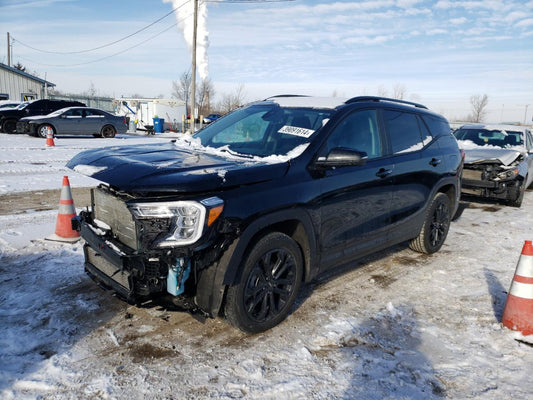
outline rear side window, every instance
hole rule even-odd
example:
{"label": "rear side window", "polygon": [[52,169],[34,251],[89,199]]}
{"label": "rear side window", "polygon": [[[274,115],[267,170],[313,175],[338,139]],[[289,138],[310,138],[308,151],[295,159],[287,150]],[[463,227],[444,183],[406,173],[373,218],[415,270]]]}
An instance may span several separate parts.
{"label": "rear side window", "polygon": [[428,127],[433,137],[436,137],[442,135],[449,135],[451,131],[449,124],[445,119],[432,116],[428,115],[422,115],[421,117]]}
{"label": "rear side window", "polygon": [[[410,152],[422,149],[431,139],[426,128],[415,114],[400,111],[390,110],[386,110],[383,112],[385,125],[390,136],[390,140],[393,154]],[[421,129],[423,126],[424,130]]]}

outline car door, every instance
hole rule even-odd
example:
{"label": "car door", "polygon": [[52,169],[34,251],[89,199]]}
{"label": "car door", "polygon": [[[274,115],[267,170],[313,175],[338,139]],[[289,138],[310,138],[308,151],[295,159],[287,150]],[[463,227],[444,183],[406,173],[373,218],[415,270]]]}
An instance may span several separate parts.
{"label": "car door", "polygon": [[425,206],[431,199],[432,191],[445,172],[445,161],[442,157],[442,153],[437,142],[433,139],[427,127],[417,114],[395,109],[384,109],[383,114],[383,121],[388,134],[394,167],[392,176],[394,187],[391,209],[391,241],[405,240],[417,235],[420,228],[420,224],[424,217]]}
{"label": "car door", "polygon": [[87,108],[83,110],[84,119],[82,120],[81,133],[89,134],[93,134],[100,133],[101,128],[104,124],[105,117],[103,113],[99,110]]}
{"label": "car door", "polygon": [[57,118],[56,124],[56,132],[59,134],[77,134],[80,132],[80,128],[82,117],[82,110],[77,108],[72,108],[67,110]]}
{"label": "car door", "polygon": [[335,147],[365,152],[368,158],[364,165],[343,167],[326,169],[320,181],[321,197],[319,204],[320,210],[320,221],[319,244],[322,256],[322,269],[367,253],[383,244],[386,240],[386,233],[390,219],[390,209],[392,197],[392,184],[391,177],[393,165],[388,157],[384,157],[384,142],[378,122],[378,115],[375,109],[356,110],[345,117],[333,130],[320,152],[324,157]]}

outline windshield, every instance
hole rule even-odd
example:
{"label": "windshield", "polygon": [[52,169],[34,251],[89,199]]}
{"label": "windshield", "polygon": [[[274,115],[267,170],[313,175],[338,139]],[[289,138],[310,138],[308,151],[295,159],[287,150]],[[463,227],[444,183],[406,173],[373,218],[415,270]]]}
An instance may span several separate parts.
{"label": "windshield", "polygon": [[494,146],[504,148],[510,148],[523,145],[523,141],[522,132],[518,131],[502,130],[472,129],[458,129],[455,133],[457,140],[470,141],[479,146]]}
{"label": "windshield", "polygon": [[20,104],[15,108],[19,110],[23,109],[31,103],[29,102],[24,102]]}
{"label": "windshield", "polygon": [[273,155],[285,155],[295,148],[310,141],[310,137],[324,125],[330,117],[333,110],[305,108],[283,108],[275,103],[261,103],[239,109],[217,120],[194,135],[199,138],[203,146],[219,148],[224,147],[234,152],[247,155],[265,157]]}
{"label": "windshield", "polygon": [[47,115],[50,116],[56,116],[61,114],[67,110],[64,109],[61,109],[54,111]]}

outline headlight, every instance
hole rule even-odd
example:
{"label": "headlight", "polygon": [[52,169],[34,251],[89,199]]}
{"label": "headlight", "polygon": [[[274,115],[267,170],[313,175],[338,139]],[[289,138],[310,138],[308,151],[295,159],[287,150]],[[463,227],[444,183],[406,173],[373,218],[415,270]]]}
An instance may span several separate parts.
{"label": "headlight", "polygon": [[196,242],[201,236],[203,232],[207,215],[209,227],[218,217],[223,209],[223,201],[217,197],[213,197],[200,202],[192,201],[159,202],[147,203],[133,203],[128,206],[134,217],[139,220],[156,218],[172,220],[169,234],[157,242],[157,247],[168,247],[180,245],[188,245]]}
{"label": "headlight", "polygon": [[130,205],[130,210],[135,218],[140,220],[153,218],[172,219],[171,229],[168,235],[157,243],[157,247],[165,247],[179,245],[187,245],[196,242],[202,235],[206,212],[206,208],[202,204],[191,201],[175,201],[177,202],[144,203],[135,203]]}
{"label": "headlight", "polygon": [[498,173],[498,178],[502,180],[508,180],[513,179],[517,176],[519,171],[517,170],[519,169],[516,168],[508,170]]}

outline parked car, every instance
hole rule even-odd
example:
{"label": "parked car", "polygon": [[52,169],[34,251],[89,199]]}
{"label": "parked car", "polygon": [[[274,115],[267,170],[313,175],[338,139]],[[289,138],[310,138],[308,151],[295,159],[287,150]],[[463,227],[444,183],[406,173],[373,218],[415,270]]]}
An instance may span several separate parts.
{"label": "parked car", "polygon": [[459,202],[462,156],[447,120],[418,104],[377,97],[357,97],[350,99],[279,96],[242,107],[196,133],[192,138],[187,135],[167,143],[105,148],[80,152],[66,166],[104,182],[92,192],[93,205],[73,219],[73,225],[85,240],[85,271],[97,282],[112,289],[130,302],[165,294],[176,304],[214,319],[221,311],[229,323],[245,332],[262,332],[280,323],[290,312],[302,282],[308,282],[324,271],[406,240],[412,249],[429,254],[439,251],[444,242]]}
{"label": "parked car", "polygon": [[56,100],[46,99],[41,99],[21,104],[18,108],[0,109],[0,131],[7,133],[16,133],[16,124],[20,118],[39,115],[45,115],[62,108],[74,106],[85,106],[85,104],[77,101]]}
{"label": "parked car", "polygon": [[461,147],[465,152],[465,163],[462,182],[462,189],[463,193],[482,197],[502,200],[511,206],[520,207],[523,200],[525,189],[530,186],[533,180],[533,137],[530,130],[526,127],[511,125],[500,125],[468,124],[460,127],[454,134],[459,141]]}
{"label": "parked car", "polygon": [[16,101],[7,100],[4,100],[0,101],[0,109],[7,109],[14,108],[18,107],[21,103],[22,102]]}
{"label": "parked car", "polygon": [[125,134],[129,126],[124,116],[116,116],[100,109],[85,107],[71,107],[58,110],[45,116],[37,116],[22,118],[17,124],[17,132],[46,138],[48,130],[51,129],[54,135],[75,134],[91,134],[97,137],[111,138],[118,134]]}
{"label": "parked car", "polygon": [[210,114],[202,119],[204,124],[208,124],[216,120],[222,116],[219,114]]}

